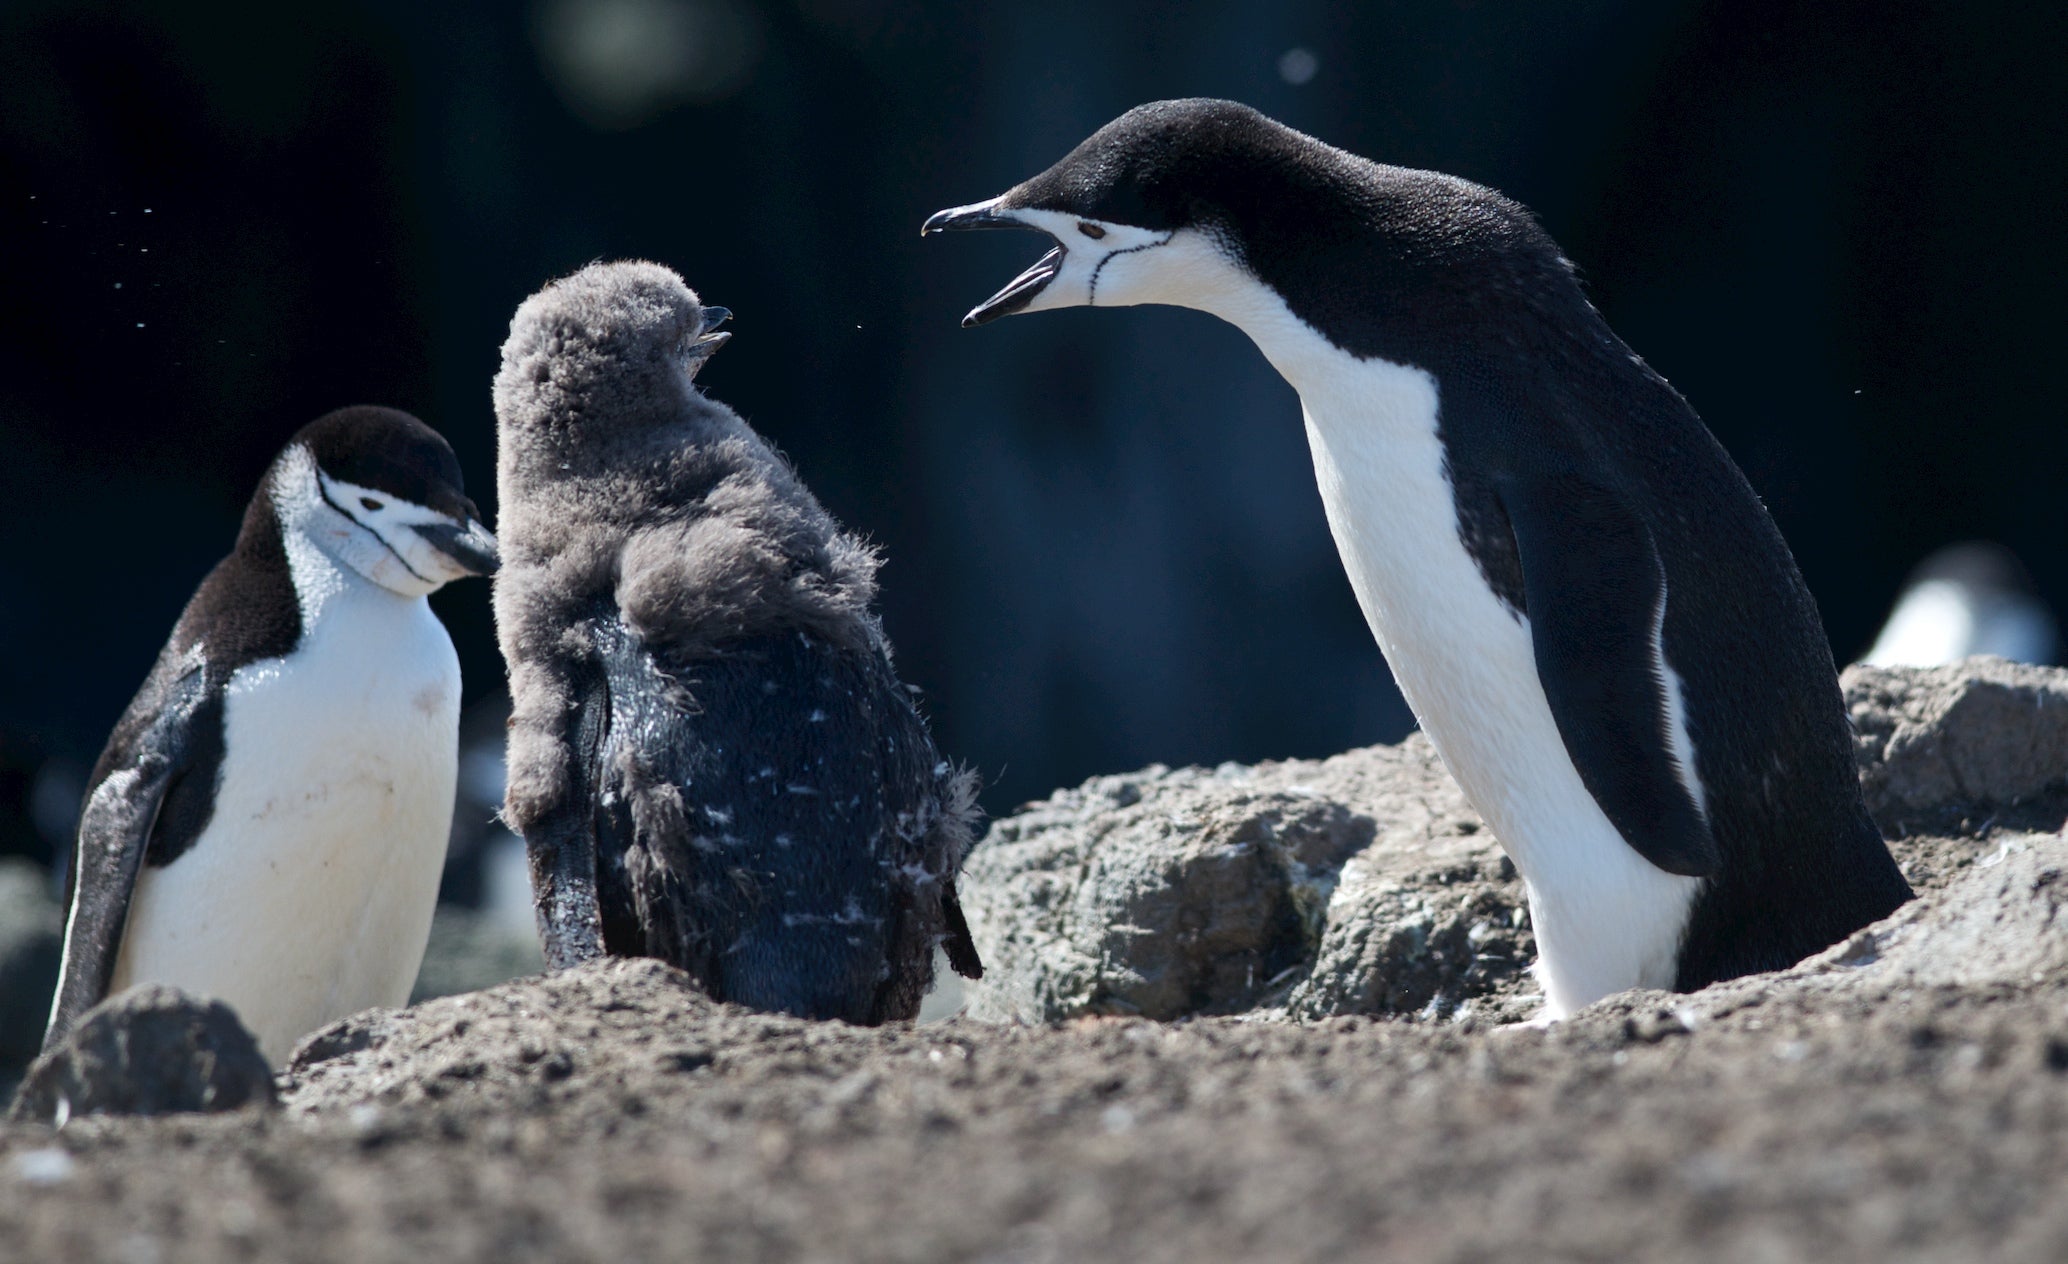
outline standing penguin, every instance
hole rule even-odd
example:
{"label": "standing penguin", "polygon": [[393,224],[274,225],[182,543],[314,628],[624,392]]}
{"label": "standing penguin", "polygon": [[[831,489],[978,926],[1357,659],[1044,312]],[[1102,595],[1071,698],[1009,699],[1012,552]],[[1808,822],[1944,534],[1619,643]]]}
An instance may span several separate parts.
{"label": "standing penguin", "polygon": [[445,440],[414,417],[388,408],[354,407],[331,413],[298,432],[268,469],[249,505],[234,549],[196,589],[143,687],[118,723],[90,778],[77,836],[61,975],[45,1046],[54,1045],[92,1004],[137,982],[167,983],[230,1002],[277,1067],[299,1037],[349,1012],[406,1003],[425,949],[453,812],[460,676],[452,643],[425,598],[448,581],[494,571],[497,545],[464,493],[460,468]]}
{"label": "standing penguin", "polygon": [[2020,560],[2005,547],[1990,541],[1970,541],[1941,547],[1915,567],[1872,646],[1859,661],[1876,666],[1938,666],[1976,655],[1993,655],[2020,662],[2047,664],[2055,659],[2059,636],[2055,620]]}
{"label": "standing penguin", "polygon": [[547,962],[559,968],[604,954],[657,956],[690,971],[715,998],[802,1016],[870,1023],[913,1017],[931,981],[937,942],[962,975],[982,973],[953,885],[971,838],[975,778],[940,759],[873,612],[875,554],[840,528],[779,456],[730,409],[701,393],[692,378],[729,335],[714,330],[730,313],[704,305],[673,271],[650,262],[595,264],[536,293],[517,310],[496,381],[501,521],[507,563],[495,586],[495,608],[513,696],[505,818],[527,840]]}
{"label": "standing penguin", "polygon": [[962,322],[1075,305],[1173,304],[1210,312],[1243,329],[1299,394],[1325,511],[1354,590],[1404,693],[1449,769],[1511,855],[1527,887],[1550,1019],[1633,986],[1690,989],[1733,976],[1784,967],[1887,914],[1911,895],[1861,800],[1842,695],[1819,617],[1785,544],[1743,476],[1683,399],[1605,326],[1555,244],[1520,205],[1462,179],[1377,164],[1330,147],[1230,101],[1182,100],[1140,106],[1101,129],[1047,171],[988,201],[936,213],[922,230],[1015,226],[1047,233],[1055,248]]}

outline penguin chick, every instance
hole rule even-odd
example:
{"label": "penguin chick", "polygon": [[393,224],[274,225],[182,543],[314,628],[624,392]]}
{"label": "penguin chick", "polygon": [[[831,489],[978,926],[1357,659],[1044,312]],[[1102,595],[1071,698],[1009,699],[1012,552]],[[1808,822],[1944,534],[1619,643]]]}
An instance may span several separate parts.
{"label": "penguin chick", "polygon": [[787,463],[730,408],[705,396],[692,378],[723,341],[724,308],[704,307],[676,273],[652,262],[597,263],[543,289],[517,309],[495,384],[504,567],[493,591],[512,697],[505,818],[527,841],[546,960],[557,969],[605,954],[657,956],[694,974],[714,997],[765,1010],[866,1023],[913,1017],[932,980],[934,945],[968,978],[982,973],[953,885],[973,834],[975,777],[941,760],[872,610],[877,557],[821,507]]}
{"label": "penguin chick", "polygon": [[921,230],[1018,226],[1046,234],[1052,249],[964,320],[965,326],[1056,307],[1167,303],[1209,312],[1241,328],[1299,395],[1324,509],[1355,594],[1422,728],[1525,878],[1550,1018],[1630,987],[1682,988],[1787,966],[1889,913],[1912,894],[1862,802],[1845,704],[1817,609],[1781,536],[1742,474],[1682,397],[1615,336],[1586,298],[1569,263],[1526,210],[1493,191],[1449,176],[1382,165],[1330,147],[1234,102],[1184,99],[1143,105],[1105,126],[1046,171],[993,199],[937,213]]}
{"label": "penguin chick", "polygon": [[144,685],[119,721],[89,779],[71,872],[63,966],[44,1047],[52,1047],[91,1005],[135,983],[166,983],[225,1000],[237,1010],[272,1065],[281,1065],[301,1035],[359,1009],[406,1004],[425,949],[454,809],[460,679],[456,653],[425,597],[450,580],[494,571],[497,545],[464,493],[461,470],[445,440],[414,417],[388,408],[354,407],[328,414],[296,434],[268,469],[249,505],[233,551],[207,575],[187,605]]}

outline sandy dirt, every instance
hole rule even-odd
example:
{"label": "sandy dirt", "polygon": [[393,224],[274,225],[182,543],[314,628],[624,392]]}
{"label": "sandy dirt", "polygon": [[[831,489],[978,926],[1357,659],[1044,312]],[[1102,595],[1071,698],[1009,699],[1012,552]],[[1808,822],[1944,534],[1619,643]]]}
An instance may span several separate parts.
{"label": "sandy dirt", "polygon": [[1937,985],[1832,985],[1777,976],[1684,996],[1641,994],[1609,1002],[1549,1031],[1339,1018],[1310,1023],[1096,1018],[1037,1028],[951,1022],[870,1030],[762,1016],[711,1004],[666,966],[626,961],[354,1020],[314,1039],[282,1084],[284,1108],[228,1115],[76,1120],[60,1133],[18,1124],[0,1131],[0,1257],[9,1260],[823,1260],[1160,1261],[1403,1259],[2063,1260],[2068,1247],[2068,979]]}
{"label": "sandy dirt", "polygon": [[[0,1261],[995,1261],[1741,1261],[2064,1261],[2068,1251],[2068,840],[2058,832],[2068,799],[2031,793],[2063,765],[2055,748],[2006,791],[1978,779],[2009,761],[1952,721],[1976,711],[2016,754],[2040,739],[2006,725],[2068,722],[2059,672],[2036,685],[1904,694],[1860,726],[1877,801],[1904,809],[1894,850],[1923,897],[1881,925],[1791,970],[1680,996],[1649,992],[1612,999],[1550,1029],[1504,1026],[1528,981],[1518,970],[1488,980],[1480,1004],[1394,1015],[1287,1018],[1285,1008],[1174,1019],[1092,1015],[1037,1025],[954,1020],[871,1030],[766,1016],[713,1004],[665,965],[621,961],[355,1017],[311,1037],[278,1084],[280,1106],[224,1114],[0,1124]],[[1277,935],[1281,914],[1223,902],[1225,926]],[[1238,786],[1261,813],[1278,801]]]}

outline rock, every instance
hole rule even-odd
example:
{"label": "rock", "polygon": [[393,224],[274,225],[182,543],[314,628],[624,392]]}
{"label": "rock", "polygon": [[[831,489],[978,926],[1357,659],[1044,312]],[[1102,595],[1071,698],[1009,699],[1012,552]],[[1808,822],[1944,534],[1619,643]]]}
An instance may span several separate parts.
{"label": "rock", "polygon": [[1725,981],[1690,995],[1638,990],[1607,998],[1573,1016],[1576,1026],[1598,1028],[1621,1020],[1626,1036],[1652,1044],[1668,1035],[1694,1031],[1713,1019],[1761,1007],[1838,1015],[1851,1004],[1932,989],[1997,989],[2008,993],[2063,978],[2068,964],[2068,837],[2057,834],[2002,836],[1989,856],[1965,867],[1941,889],[1924,892],[1889,917],[1784,971]]}
{"label": "rock", "polygon": [[1797,966],[1790,975],[1817,976],[1838,972],[1861,973],[1882,983],[1922,986],[2037,982],[2068,968],[2068,837],[2054,834],[2002,836],[1991,854],[1969,866],[1941,890],[1927,892],[1889,918]]}
{"label": "rock", "polygon": [[1453,1011],[1461,1002],[1518,987],[1533,946],[1522,924],[1520,882],[1421,735],[1395,747],[1372,747],[1330,759],[1175,771],[1155,767],[1136,775],[1099,778],[1000,820],[966,865],[959,887],[988,968],[985,980],[969,987],[971,1018],[1052,1021],[1084,1013],[1127,1013],[1162,1019],[1283,1007],[1306,1017],[1351,1012]]}
{"label": "rock", "polygon": [[165,985],[146,984],[127,990],[89,1011],[61,1044],[32,1064],[14,1101],[9,1118],[63,1126],[69,1119],[92,1114],[137,1115],[236,1110],[251,1104],[272,1105],[276,1099],[271,1071],[249,1032],[226,1003],[197,997]]}
{"label": "rock", "polygon": [[[1507,1020],[1527,1017],[1536,1002],[1528,965],[1535,955],[1521,882],[1420,733],[1397,746],[1376,746],[1327,759],[1100,777],[1001,819],[969,859],[959,887],[987,966],[987,978],[969,988],[971,1017],[1051,1022],[1083,1014],[1136,1014],[1165,1020],[1191,1015],[1266,1012],[1304,1018],[1354,1014]],[[1844,679],[1868,805],[1893,835],[1920,821],[1969,839],[1999,820],[2056,828],[2068,788],[2068,672],[1979,658],[1947,669],[1848,669]],[[1964,882],[1991,843],[1933,848],[1927,839],[1898,848],[1916,883]],[[1979,923],[1973,934],[1979,952],[1990,931]]]}
{"label": "rock", "polygon": [[37,1056],[55,988],[62,952],[63,914],[51,893],[49,876],[43,868],[23,858],[0,859],[0,1088],[9,1083]]}
{"label": "rock", "polygon": [[2068,785],[2068,672],[1984,657],[1940,667],[1920,669],[1849,667],[1842,677],[1855,730],[1856,751],[1870,808],[1885,827],[1901,833],[1901,818],[1951,809],[1978,810],[2019,805]]}

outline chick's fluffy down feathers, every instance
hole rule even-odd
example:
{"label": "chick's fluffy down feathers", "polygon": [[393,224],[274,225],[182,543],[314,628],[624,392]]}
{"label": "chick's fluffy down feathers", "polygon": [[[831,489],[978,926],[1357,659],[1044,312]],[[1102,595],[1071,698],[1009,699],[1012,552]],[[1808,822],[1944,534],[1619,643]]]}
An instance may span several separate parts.
{"label": "chick's fluffy down feathers", "polygon": [[791,628],[853,650],[889,651],[872,608],[878,559],[869,546],[840,528],[782,458],[730,408],[698,392],[684,363],[686,345],[702,331],[702,305],[676,274],[659,264],[636,262],[592,266],[535,294],[518,309],[493,391],[500,425],[498,534],[506,561],[494,595],[499,639],[513,678],[509,820],[519,831],[562,794],[564,752],[549,749],[575,700],[569,683],[552,678],[549,664],[583,648],[581,622],[606,594],[627,623],[653,650],[681,663],[712,656],[726,643]]}
{"label": "chick's fluffy down feathers", "polygon": [[[513,694],[506,818],[525,835],[582,796],[628,795],[634,842],[621,860],[634,888],[623,893],[649,938],[683,911],[649,907],[658,888],[639,876],[673,869],[716,844],[696,832],[731,808],[689,805],[667,777],[623,777],[624,751],[603,770],[587,767],[574,736],[597,679],[591,667],[625,638],[600,632],[599,616],[628,633],[640,653],[679,694],[674,711],[701,722],[699,688],[730,698],[741,657],[790,662],[776,644],[820,645],[840,679],[862,681],[856,733],[874,733],[896,757],[873,767],[906,769],[923,757],[922,787],[874,787],[890,822],[827,830],[829,840],[859,835],[882,849],[882,882],[916,888],[898,896],[930,930],[924,974],[944,917],[959,927],[951,889],[975,820],[974,779],[937,759],[918,713],[890,668],[890,650],[872,608],[878,559],[871,548],[839,527],[783,459],[733,412],[694,387],[705,314],[694,293],[668,268],[638,262],[594,265],[545,288],[519,307],[496,382],[503,568],[495,587],[496,618]],[[915,1007],[925,981],[894,960],[886,969],[893,1013]],[[704,781],[679,770],[673,775],[694,793],[718,793]],[[598,883],[607,887],[606,856],[597,856]],[[777,720],[740,720],[758,732]]]}

